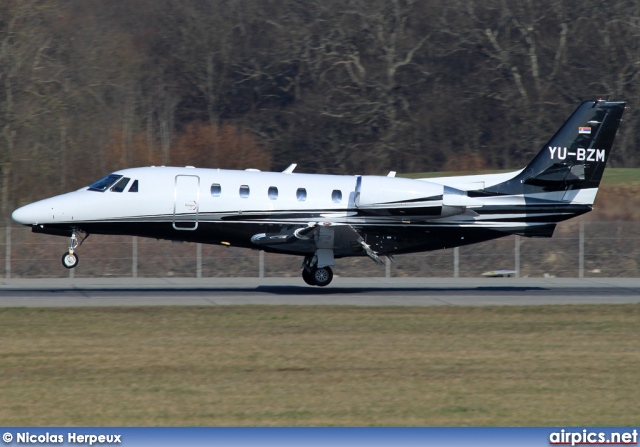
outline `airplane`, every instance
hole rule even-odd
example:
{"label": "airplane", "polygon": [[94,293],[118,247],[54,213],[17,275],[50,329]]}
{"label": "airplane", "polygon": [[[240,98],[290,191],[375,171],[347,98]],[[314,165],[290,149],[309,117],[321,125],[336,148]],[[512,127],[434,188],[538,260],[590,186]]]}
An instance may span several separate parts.
{"label": "airplane", "polygon": [[301,256],[302,279],[308,284],[323,287],[332,282],[335,259],[353,256],[367,256],[379,264],[384,264],[381,257],[456,247],[513,235],[551,238],[557,223],[591,211],[626,103],[599,99],[583,102],[525,168],[515,172],[420,179],[398,178],[392,170],[388,176],[296,174],[294,163],[282,172],[262,172],[254,169],[234,170],[155,166],[119,170],[79,190],[39,201],[19,208],[11,216],[16,222],[31,227],[33,232],[70,237],[69,245],[61,260],[65,268],[78,266],[77,248],[91,234],[128,235],[161,239],[240,247]]}

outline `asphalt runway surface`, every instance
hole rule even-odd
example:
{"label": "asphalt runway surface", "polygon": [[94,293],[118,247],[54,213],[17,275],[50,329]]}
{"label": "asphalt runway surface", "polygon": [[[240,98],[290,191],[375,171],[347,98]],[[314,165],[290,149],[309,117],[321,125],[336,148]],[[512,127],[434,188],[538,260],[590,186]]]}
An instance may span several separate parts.
{"label": "asphalt runway surface", "polygon": [[439,305],[464,306],[515,305],[627,304],[640,303],[640,279],[630,278],[625,279],[510,278],[335,278],[331,285],[324,288],[307,286],[300,278],[135,278],[103,278],[91,279],[80,278],[76,279],[0,279],[0,307],[37,307],[195,305],[200,306],[231,305],[338,305],[361,306],[434,306]]}

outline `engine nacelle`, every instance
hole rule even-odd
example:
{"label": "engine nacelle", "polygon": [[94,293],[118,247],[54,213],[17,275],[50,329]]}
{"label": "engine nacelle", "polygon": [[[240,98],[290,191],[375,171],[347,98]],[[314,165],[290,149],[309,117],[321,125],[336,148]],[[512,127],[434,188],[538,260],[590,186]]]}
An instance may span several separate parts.
{"label": "engine nacelle", "polygon": [[466,207],[462,204],[456,203],[448,204],[442,200],[452,192],[457,191],[439,184],[419,180],[391,177],[369,176],[360,176],[357,183],[355,204],[357,208],[371,213],[383,215],[414,216],[433,218],[440,218],[465,213]]}

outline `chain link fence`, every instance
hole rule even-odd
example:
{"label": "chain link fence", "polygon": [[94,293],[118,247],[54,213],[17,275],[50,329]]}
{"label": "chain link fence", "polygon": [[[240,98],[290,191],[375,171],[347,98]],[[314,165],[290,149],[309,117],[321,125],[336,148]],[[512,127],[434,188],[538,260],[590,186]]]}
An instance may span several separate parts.
{"label": "chain link fence", "polygon": [[[638,277],[638,264],[640,260],[640,222],[591,222],[582,220],[560,223],[552,239],[535,239],[513,236],[464,247],[395,257],[387,266],[378,266],[367,257],[338,259],[334,270],[336,275],[346,277],[476,277],[488,271],[503,269],[515,271],[517,276],[594,277]],[[0,243],[0,252],[5,254],[2,268],[7,278],[118,277],[288,277],[299,275],[302,258],[229,247],[187,243],[178,243],[126,236],[91,235],[77,251],[80,261],[77,268],[68,271],[61,265],[61,258],[68,244],[67,238],[32,233],[29,228],[7,222],[0,228],[4,234]]]}

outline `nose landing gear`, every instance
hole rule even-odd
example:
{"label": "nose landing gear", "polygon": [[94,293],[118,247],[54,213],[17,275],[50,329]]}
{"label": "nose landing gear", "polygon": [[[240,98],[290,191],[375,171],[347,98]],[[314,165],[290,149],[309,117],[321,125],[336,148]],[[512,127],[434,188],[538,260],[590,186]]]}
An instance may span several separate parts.
{"label": "nose landing gear", "polygon": [[[79,259],[78,255],[74,252],[76,248],[80,246],[89,235],[88,233],[85,233],[80,230],[75,230],[74,228],[70,239],[68,252],[65,252],[62,257],[62,264],[65,268],[70,269],[74,268],[78,265]],[[78,240],[77,233],[83,234],[80,240]]]}

